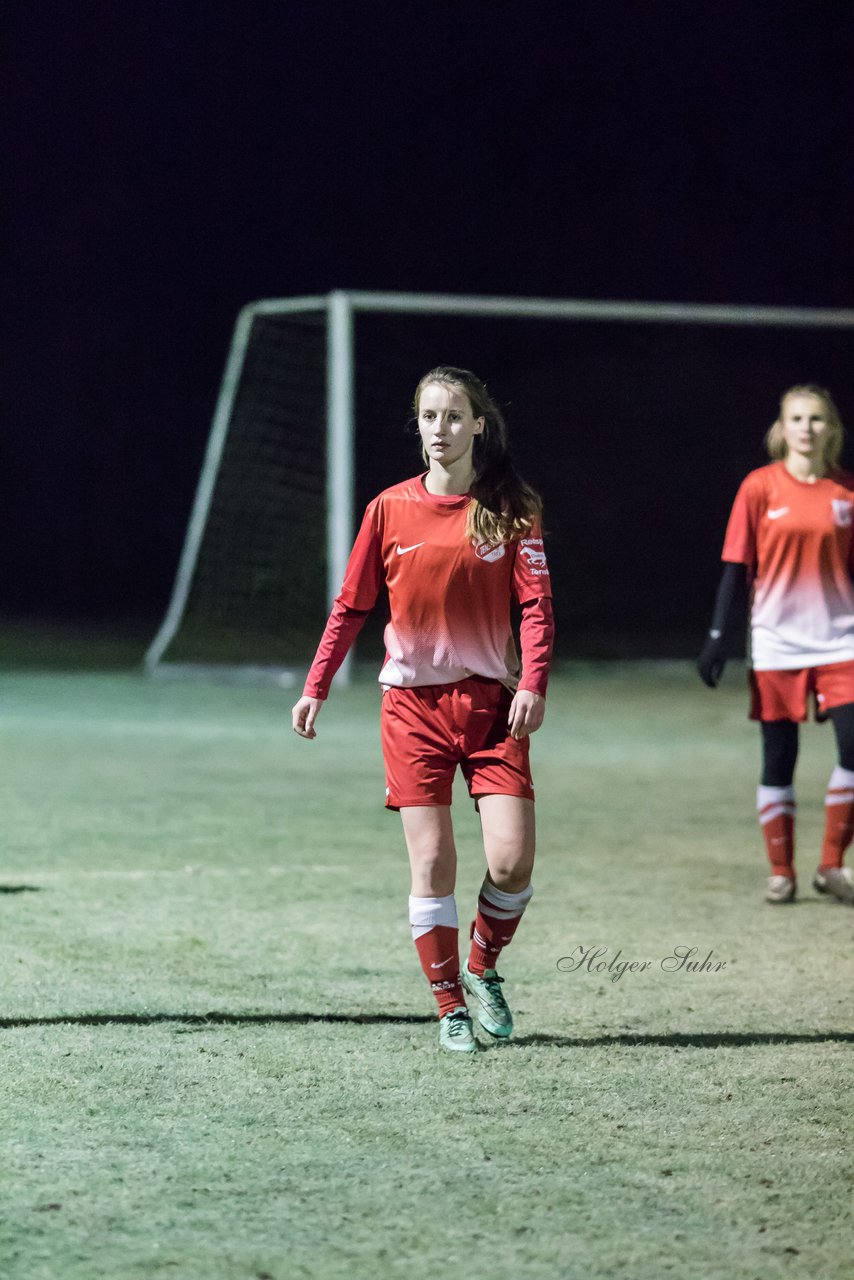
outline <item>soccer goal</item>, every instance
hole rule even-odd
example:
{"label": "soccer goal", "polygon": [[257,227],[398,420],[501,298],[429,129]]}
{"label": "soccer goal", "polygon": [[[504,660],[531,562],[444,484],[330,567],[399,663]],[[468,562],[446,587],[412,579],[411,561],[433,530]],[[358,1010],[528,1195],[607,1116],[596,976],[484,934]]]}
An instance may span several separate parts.
{"label": "soccer goal", "polygon": [[[286,685],[309,663],[345,568],[357,513],[380,489],[418,471],[421,461],[409,400],[422,373],[442,362],[474,368],[507,410],[521,471],[545,494],[553,577],[562,586],[557,609],[559,628],[577,654],[679,653],[680,627],[692,631],[691,608],[673,611],[673,584],[712,560],[735,484],[754,458],[760,424],[767,425],[776,394],[789,384],[810,379],[843,389],[850,381],[853,311],[333,291],[327,296],[258,301],[242,310],[237,321],[166,617],[145,656],[151,675],[194,672],[270,678]],[[705,466],[703,489],[660,502],[662,454],[686,477]],[[716,439],[717,467],[708,472],[709,443]]]}

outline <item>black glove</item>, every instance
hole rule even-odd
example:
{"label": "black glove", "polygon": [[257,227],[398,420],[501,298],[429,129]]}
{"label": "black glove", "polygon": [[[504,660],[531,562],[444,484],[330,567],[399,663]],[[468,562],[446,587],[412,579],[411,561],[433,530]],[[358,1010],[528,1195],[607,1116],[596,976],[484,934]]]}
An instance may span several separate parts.
{"label": "black glove", "polygon": [[721,632],[713,629],[708,635],[702,650],[697,660],[697,668],[701,678],[706,685],[711,688],[716,688],[725,668],[726,662],[723,639]]}

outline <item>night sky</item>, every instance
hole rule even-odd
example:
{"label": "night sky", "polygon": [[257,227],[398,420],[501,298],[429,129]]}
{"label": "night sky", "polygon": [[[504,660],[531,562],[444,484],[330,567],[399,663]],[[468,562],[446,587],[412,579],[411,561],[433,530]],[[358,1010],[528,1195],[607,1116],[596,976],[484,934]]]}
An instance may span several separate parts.
{"label": "night sky", "polygon": [[[235,316],[246,301],[348,288],[670,301],[852,307],[854,4],[847,0],[782,3],[600,1],[596,4],[346,4],[155,0],[7,0],[1,7],[4,185],[2,316],[5,418],[0,483],[3,582],[0,615],[156,625],[168,598]],[[607,441],[613,455],[656,452],[656,423],[625,422]],[[764,414],[746,450],[739,422],[738,459],[724,479],[759,463]],[[697,551],[706,591],[726,512]],[[668,470],[669,444],[644,482],[665,488],[686,481]],[[831,370],[840,403],[854,415],[854,381],[839,386],[839,358]],[[723,426],[708,455],[710,469],[736,444]],[[478,370],[500,386],[501,370]],[[782,386],[767,387],[770,410]]]}

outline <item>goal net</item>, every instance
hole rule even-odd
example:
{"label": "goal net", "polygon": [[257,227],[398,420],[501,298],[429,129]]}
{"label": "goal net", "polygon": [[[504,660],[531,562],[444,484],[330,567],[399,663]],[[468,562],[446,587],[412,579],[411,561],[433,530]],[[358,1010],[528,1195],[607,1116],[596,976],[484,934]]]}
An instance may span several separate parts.
{"label": "goal net", "polygon": [[[573,656],[682,656],[695,652],[713,596],[724,524],[736,487],[747,470],[763,464],[762,437],[787,386],[806,381],[829,385],[847,419],[854,311],[787,309],[337,292],[325,297],[264,301],[244,308],[237,321],[172,597],[145,662],[152,675],[196,671],[270,676],[285,683],[308,666],[344,570],[359,513],[378,491],[420,470],[420,449],[409,402],[422,373],[440,363],[474,368],[506,409],[518,468],[543,495],[558,628],[558,652]],[[378,650],[382,616],[363,632],[364,643]]]}

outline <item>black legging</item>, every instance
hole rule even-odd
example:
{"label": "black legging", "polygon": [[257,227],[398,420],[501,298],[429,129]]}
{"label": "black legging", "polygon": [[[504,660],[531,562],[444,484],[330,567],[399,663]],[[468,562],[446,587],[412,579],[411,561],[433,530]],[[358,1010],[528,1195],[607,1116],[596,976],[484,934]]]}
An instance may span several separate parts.
{"label": "black legging", "polygon": [[[798,753],[798,723],[789,720],[761,721],[763,757],[761,784],[765,786],[786,787],[792,785]],[[828,715],[833,724],[836,738],[839,765],[846,770],[854,771],[854,703],[849,703],[829,710]]]}

